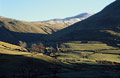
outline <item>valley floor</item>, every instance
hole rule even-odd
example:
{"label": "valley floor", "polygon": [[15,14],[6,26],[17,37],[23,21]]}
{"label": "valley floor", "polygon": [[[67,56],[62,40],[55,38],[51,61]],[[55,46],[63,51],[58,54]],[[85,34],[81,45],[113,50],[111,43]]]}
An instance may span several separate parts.
{"label": "valley floor", "polygon": [[[0,78],[119,78],[120,76],[120,53],[120,49],[115,47],[109,46],[105,44],[82,44],[79,42],[69,42],[65,43],[62,43],[66,46],[67,46],[64,51],[65,52],[59,53],[58,52],[57,59],[45,55],[40,53],[38,54],[31,53],[29,52],[25,52],[19,51],[12,47],[11,46],[10,48],[10,44],[2,43],[1,42],[2,46],[0,46]],[[15,47],[20,49],[20,47],[16,46],[13,47]],[[6,45],[6,47],[4,46],[2,45]],[[11,45],[12,46],[14,45]]]}

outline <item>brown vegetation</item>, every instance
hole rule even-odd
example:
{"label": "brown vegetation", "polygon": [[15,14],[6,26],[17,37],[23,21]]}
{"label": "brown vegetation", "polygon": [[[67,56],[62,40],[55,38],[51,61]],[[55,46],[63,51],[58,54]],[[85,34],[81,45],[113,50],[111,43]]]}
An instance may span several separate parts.
{"label": "brown vegetation", "polygon": [[24,48],[27,48],[27,43],[25,42],[19,41],[19,45],[24,51]]}
{"label": "brown vegetation", "polygon": [[32,44],[31,48],[32,52],[44,53],[45,48],[43,44],[41,43],[37,44],[39,45],[35,44]]}

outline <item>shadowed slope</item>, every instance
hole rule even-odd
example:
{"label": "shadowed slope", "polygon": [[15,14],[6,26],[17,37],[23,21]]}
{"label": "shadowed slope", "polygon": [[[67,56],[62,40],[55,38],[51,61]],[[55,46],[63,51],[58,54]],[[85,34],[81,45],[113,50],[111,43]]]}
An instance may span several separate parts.
{"label": "shadowed slope", "polygon": [[52,67],[56,67],[58,62],[57,60],[51,57],[47,56],[43,54],[35,54],[28,52],[23,52],[19,50],[15,50],[17,49],[21,49],[21,47],[14,45],[3,42],[0,42],[0,78],[14,78],[25,77],[29,78],[28,77],[32,78],[33,77],[37,78],[37,76],[48,75],[53,74],[53,72]]}
{"label": "shadowed slope", "polygon": [[42,34],[37,33],[39,34],[35,33],[26,33],[18,32],[14,32],[9,30],[4,27],[0,27],[0,41],[3,41],[15,44],[18,44],[19,41],[31,42],[37,40],[43,40],[43,36],[44,36],[46,35]]}
{"label": "shadowed slope", "polygon": [[0,63],[0,77],[8,78],[19,77],[33,77],[37,78],[37,76],[48,75],[53,74],[52,70],[52,66],[57,66],[54,64],[50,63],[50,59],[49,62],[45,61],[46,60],[43,60],[48,58],[47,56],[45,57],[41,55],[42,56],[38,56],[41,58],[33,58],[37,56],[31,57],[28,53],[28,56],[21,55],[17,55],[3,54],[0,53],[0,61],[3,63]]}

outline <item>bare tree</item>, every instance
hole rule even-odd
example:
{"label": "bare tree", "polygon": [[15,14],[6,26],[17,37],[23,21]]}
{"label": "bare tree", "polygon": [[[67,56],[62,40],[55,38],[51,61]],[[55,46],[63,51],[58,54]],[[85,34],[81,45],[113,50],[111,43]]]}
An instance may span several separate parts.
{"label": "bare tree", "polygon": [[37,44],[32,44],[31,46],[32,52],[39,52],[39,49]]}
{"label": "bare tree", "polygon": [[38,48],[39,48],[39,52],[44,53],[45,48],[43,44],[41,43],[39,43]]}
{"label": "bare tree", "polygon": [[19,45],[22,49],[22,50],[27,47],[27,43],[25,42],[19,41]]}

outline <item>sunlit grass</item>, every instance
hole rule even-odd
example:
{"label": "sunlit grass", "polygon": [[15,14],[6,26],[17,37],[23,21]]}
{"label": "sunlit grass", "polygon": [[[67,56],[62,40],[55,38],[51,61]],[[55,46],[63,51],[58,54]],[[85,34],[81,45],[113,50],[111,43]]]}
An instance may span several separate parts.
{"label": "sunlit grass", "polygon": [[14,45],[0,41],[0,48],[11,50],[18,50],[16,49],[21,50],[28,51],[24,48],[19,47],[21,46]]}
{"label": "sunlit grass", "polygon": [[63,43],[69,47],[69,48],[66,49],[73,50],[94,50],[107,49],[113,49],[115,48],[111,46],[107,46],[107,44],[85,44],[77,43],[79,44],[75,43]]}
{"label": "sunlit grass", "polygon": [[120,64],[120,55],[107,54],[106,54],[97,53],[93,54],[87,58],[94,60],[103,60],[115,62],[119,62]]}
{"label": "sunlit grass", "polygon": [[[105,61],[103,60],[107,61],[116,62],[120,63],[120,54],[119,56],[120,52],[120,49],[110,46],[106,45],[108,44],[99,43],[101,44],[96,43],[98,44],[94,43],[90,44],[91,43],[87,44],[89,43],[82,43],[79,41],[74,41],[72,42],[62,43],[68,47],[64,50],[67,52],[60,53],[59,57],[58,55],[58,59],[59,59],[64,62],[69,62],[73,63],[71,62],[80,63],[95,63],[96,65],[96,60],[101,60]],[[88,62],[85,61],[87,60]],[[85,54],[82,54],[83,53]]]}
{"label": "sunlit grass", "polygon": [[[21,55],[25,57],[29,57],[39,59],[41,59],[47,62],[56,63],[58,63],[56,62],[58,61],[53,58],[49,56],[47,56],[41,53],[37,54],[32,53],[28,52],[24,52],[16,50],[17,49],[21,49],[19,50],[23,49],[19,46],[7,43],[3,42],[0,41],[0,53],[2,54],[15,55]],[[24,49],[24,50],[28,51],[25,49]]]}

